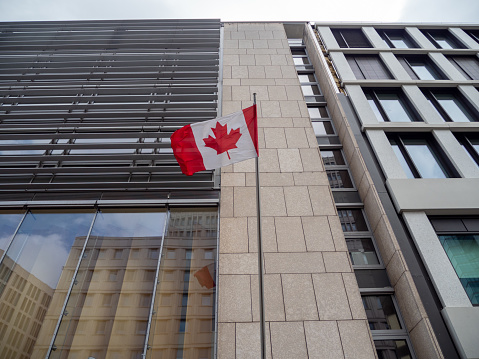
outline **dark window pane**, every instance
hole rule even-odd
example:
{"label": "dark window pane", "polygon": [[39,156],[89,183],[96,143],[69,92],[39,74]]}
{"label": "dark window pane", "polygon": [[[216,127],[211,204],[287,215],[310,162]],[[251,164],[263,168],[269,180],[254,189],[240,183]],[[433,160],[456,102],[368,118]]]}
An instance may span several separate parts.
{"label": "dark window pane", "polygon": [[316,136],[326,135],[335,134],[332,124],[330,121],[313,121],[312,124]]}
{"label": "dark window pane", "polygon": [[338,209],[338,213],[343,231],[344,232],[368,231],[368,228],[366,222],[363,215],[362,210],[358,209]]}
{"label": "dark window pane", "polygon": [[373,265],[380,264],[371,238],[347,238],[346,240],[352,263],[355,265]]}
{"label": "dark window pane", "polygon": [[374,55],[369,56],[363,55],[350,55],[346,57],[357,79],[392,79],[391,75],[379,57],[380,56]]}
{"label": "dark window pane", "polygon": [[404,340],[375,340],[374,342],[378,356],[378,359],[411,359],[412,357],[406,341]]}
{"label": "dark window pane", "polygon": [[319,107],[308,107],[308,111],[310,116],[310,118],[314,119],[317,118],[325,118],[329,117],[328,113],[325,106],[321,106]]}
{"label": "dark window pane", "polygon": [[348,172],[347,170],[327,170],[327,175],[330,186],[334,189],[345,188],[352,188],[354,187]]}
{"label": "dark window pane", "polygon": [[345,165],[345,162],[340,150],[321,150],[321,155],[325,166],[326,165]]}
{"label": "dark window pane", "polygon": [[394,48],[416,48],[417,46],[412,40],[407,33],[403,30],[380,30],[379,32],[384,41],[388,44],[389,47]]}
{"label": "dark window pane", "polygon": [[453,94],[441,93],[435,93],[434,95],[437,100],[439,104],[453,122],[471,122],[475,120],[473,116],[469,112],[462,102]]}
{"label": "dark window pane", "polygon": [[366,37],[363,33],[361,29],[331,29],[332,32],[340,47],[345,48],[368,48],[372,47]]}
{"label": "dark window pane", "polygon": [[394,93],[376,93],[380,103],[388,118],[392,122],[409,122],[413,121],[413,117],[403,101],[398,94]]}
{"label": "dark window pane", "polygon": [[428,142],[423,139],[403,139],[404,145],[410,157],[419,173],[422,178],[446,178],[447,174],[437,154],[433,150]]}
{"label": "dark window pane", "polygon": [[476,56],[452,56],[448,58],[454,66],[467,78],[473,80],[479,80],[479,62]]}
{"label": "dark window pane", "polygon": [[402,329],[400,324],[392,298],[390,295],[366,295],[362,297],[369,324],[371,330],[398,330]]}

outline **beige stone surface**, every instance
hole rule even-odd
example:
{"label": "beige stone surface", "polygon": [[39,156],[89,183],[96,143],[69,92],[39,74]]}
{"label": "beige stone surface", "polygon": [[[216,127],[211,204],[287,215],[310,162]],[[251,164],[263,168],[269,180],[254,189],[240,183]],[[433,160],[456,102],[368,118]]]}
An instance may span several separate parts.
{"label": "beige stone surface", "polygon": [[303,232],[302,225],[300,217],[276,217],[275,220],[277,242],[278,244],[278,252],[306,252],[306,245]]}
{"label": "beige stone surface", "polygon": [[367,321],[363,320],[357,320],[353,321],[339,321],[338,325],[345,359],[372,359],[377,358],[373,344],[368,330]]}
{"label": "beige stone surface", "polygon": [[254,187],[234,187],[234,213],[235,217],[255,216],[257,212],[256,209],[256,201],[251,200],[252,198],[256,198],[256,192]]}
{"label": "beige stone surface", "polygon": [[418,359],[440,359],[444,358],[438,342],[435,337],[430,323],[428,319],[423,319],[412,331],[410,334],[411,341],[415,349],[415,353]]}
{"label": "beige stone surface", "polygon": [[303,232],[305,237],[307,251],[334,251],[335,248],[327,217],[323,216],[316,216],[314,217],[302,217]]}
{"label": "beige stone surface", "polygon": [[280,274],[266,274],[264,277],[264,291],[265,295],[264,299],[265,303],[265,313],[264,313],[266,321],[285,321],[285,313],[284,306],[283,289],[282,282]]}
{"label": "beige stone surface", "polygon": [[312,216],[313,213],[309,196],[308,188],[305,186],[292,186],[290,187],[284,187],[284,192],[286,204],[286,210],[288,216]]}
{"label": "beige stone surface", "polygon": [[399,279],[395,286],[395,294],[398,301],[399,308],[407,328],[410,332],[423,318],[428,318],[423,306],[420,300],[419,295],[415,286],[410,272],[405,272]]}
{"label": "beige stone surface", "polygon": [[[276,186],[276,187],[280,186],[285,187],[294,185],[293,174],[291,173],[260,173],[260,186]],[[256,174],[252,173],[248,173],[246,176],[246,186],[256,186]]]}
{"label": "beige stone surface", "polygon": [[264,269],[266,274],[283,273],[323,273],[325,270],[321,252],[306,252],[304,253],[264,253]]}
{"label": "beige stone surface", "polygon": [[264,128],[263,131],[264,129],[265,142],[266,148],[287,148],[287,144],[286,139],[285,132],[284,128]]}
{"label": "beige stone surface", "polygon": [[286,216],[286,209],[283,188],[281,187],[263,187],[260,192],[261,202],[261,211],[262,215],[267,216]]}
{"label": "beige stone surface", "polygon": [[258,274],[258,257],[257,253],[223,253],[219,262],[219,274]]}
{"label": "beige stone surface", "polygon": [[219,247],[220,253],[248,253],[248,241],[247,220],[246,216],[242,218],[236,217],[234,218],[220,218],[220,240]]}
{"label": "beige stone surface", "polygon": [[278,156],[280,167],[281,172],[303,172],[303,167],[300,154],[299,149],[278,149]]}
{"label": "beige stone surface", "polygon": [[300,149],[300,154],[304,169],[304,171],[324,171],[321,158],[320,157],[319,150],[316,148],[304,148]]}
{"label": "beige stone surface", "polygon": [[321,274],[312,274],[318,309],[320,320],[343,320],[352,319],[351,311],[349,305],[343,280],[340,273],[325,273]]}
{"label": "beige stone surface", "polygon": [[304,326],[305,330],[309,359],[339,359],[344,358],[338,327],[336,321],[326,321],[322,320],[320,321],[308,321],[304,322]]}
{"label": "beige stone surface", "polygon": [[333,201],[331,192],[329,186],[308,186],[309,193],[314,215],[337,215],[337,213]]}
{"label": "beige stone surface", "polygon": [[218,358],[234,358],[236,349],[235,331],[236,332],[235,323],[218,323],[218,341],[217,348]]}
{"label": "beige stone surface", "polygon": [[318,185],[328,186],[329,184],[326,174],[323,172],[299,172],[297,173],[293,173],[294,183],[294,185],[303,186],[314,185]]}
{"label": "beige stone surface", "polygon": [[259,321],[252,323],[236,323],[236,359],[257,359],[261,357],[260,325]]}
{"label": "beige stone surface", "polygon": [[222,187],[235,186],[245,186],[246,180],[246,178],[245,173],[222,173],[221,178],[221,185]]}
{"label": "beige stone surface", "polygon": [[353,319],[367,319],[366,315],[359,290],[355,274],[353,273],[342,273],[342,276],[346,291],[350,308],[352,315]]}
{"label": "beige stone surface", "polygon": [[252,322],[251,290],[250,275],[219,275],[218,292],[218,297],[219,301],[218,308],[218,322]]}
{"label": "beige stone surface", "polygon": [[352,272],[352,268],[349,259],[348,252],[324,252],[323,256],[326,272],[330,273],[333,272]]}
{"label": "beige stone surface", "polygon": [[270,324],[272,353],[273,359],[307,359],[308,357],[304,332],[303,322],[271,322]]}
{"label": "beige stone surface", "polygon": [[309,145],[304,128],[286,128],[285,131],[286,139],[288,148],[309,148]]}
{"label": "beige stone surface", "polygon": [[233,188],[231,187],[226,187],[221,189],[221,195],[220,218],[223,218],[232,217],[234,213],[233,208]]}
{"label": "beige stone surface", "polygon": [[280,169],[278,154],[278,151],[275,149],[264,149],[260,151],[259,159],[260,177],[261,178],[263,172],[278,173]]}
{"label": "beige stone surface", "polygon": [[285,312],[287,321],[315,320],[319,320],[311,274],[281,274],[284,299]]}
{"label": "beige stone surface", "polygon": [[[261,220],[262,226],[262,238],[263,252],[277,252],[276,232],[276,228],[274,222],[274,217],[268,217],[262,216]],[[257,252],[257,245],[258,241],[257,236],[257,217],[248,217],[249,252]]]}

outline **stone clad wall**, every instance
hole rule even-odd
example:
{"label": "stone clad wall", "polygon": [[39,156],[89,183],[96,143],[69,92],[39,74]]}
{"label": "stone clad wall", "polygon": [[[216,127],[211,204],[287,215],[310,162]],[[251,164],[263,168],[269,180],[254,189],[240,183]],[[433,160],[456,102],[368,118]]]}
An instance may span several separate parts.
{"label": "stone clad wall", "polygon": [[[375,352],[358,288],[320,154],[296,73],[283,25],[278,23],[225,23],[224,28],[223,98],[223,115],[251,106],[256,91],[258,103],[263,245],[264,249],[266,334],[268,355],[275,359],[328,358],[376,358]],[[218,358],[260,358],[260,326],[259,322],[255,186],[254,160],[248,160],[222,169],[221,182],[218,305]]]}

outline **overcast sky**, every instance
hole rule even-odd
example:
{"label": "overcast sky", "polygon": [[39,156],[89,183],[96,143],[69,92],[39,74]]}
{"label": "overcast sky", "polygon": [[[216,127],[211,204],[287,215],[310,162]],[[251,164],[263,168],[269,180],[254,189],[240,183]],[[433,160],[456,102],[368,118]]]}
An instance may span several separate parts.
{"label": "overcast sky", "polygon": [[0,0],[0,21],[43,20],[125,19],[180,18],[218,18],[224,21],[323,21],[327,22],[338,21],[411,22],[479,23],[479,0],[323,0],[245,0],[236,2],[225,0],[52,0]]}

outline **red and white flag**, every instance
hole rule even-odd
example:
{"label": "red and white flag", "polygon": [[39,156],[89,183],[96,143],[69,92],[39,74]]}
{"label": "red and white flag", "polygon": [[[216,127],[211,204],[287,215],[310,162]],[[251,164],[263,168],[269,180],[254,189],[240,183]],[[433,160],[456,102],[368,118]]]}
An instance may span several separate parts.
{"label": "red and white flag", "polygon": [[174,154],[184,174],[189,175],[199,171],[215,169],[251,158],[258,157],[258,142],[257,125],[256,104],[241,111],[222,117],[185,126],[174,132],[171,138],[171,145]]}

